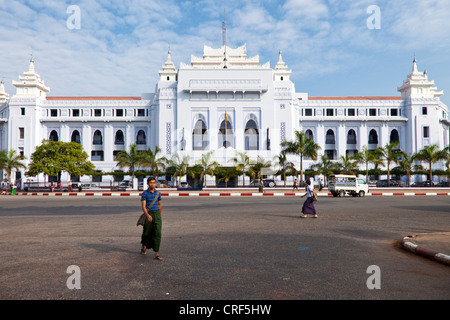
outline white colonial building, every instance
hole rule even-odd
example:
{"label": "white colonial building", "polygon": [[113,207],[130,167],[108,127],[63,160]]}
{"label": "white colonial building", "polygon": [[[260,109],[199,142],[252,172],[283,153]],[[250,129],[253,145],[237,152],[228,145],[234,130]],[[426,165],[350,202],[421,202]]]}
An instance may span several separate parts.
{"label": "white colonial building", "polygon": [[[412,71],[398,89],[401,95],[389,97],[311,97],[306,93],[297,93],[291,78],[291,72],[283,61],[281,51],[274,69],[269,62],[261,65],[258,56],[248,58],[245,45],[235,49],[224,45],[216,50],[204,45],[203,57],[192,56],[190,64],[181,63],[177,70],[171,59],[170,50],[166,61],[159,73],[160,78],[153,93],[147,93],[139,97],[47,97],[50,90],[36,72],[31,58],[29,70],[12,83],[18,90],[10,97],[0,84],[0,149],[15,149],[29,160],[36,147],[41,144],[43,139],[80,142],[99,171],[110,172],[117,170],[115,156],[121,150],[128,149],[129,145],[136,144],[140,150],[159,146],[163,151],[161,155],[169,158],[176,153],[190,156],[192,166],[207,152],[213,151],[213,160],[230,167],[237,152],[244,152],[255,161],[258,155],[269,161],[281,153],[281,141],[294,139],[294,130],[303,130],[321,146],[321,152],[336,161],[341,155],[354,154],[364,146],[374,149],[392,141],[399,141],[401,149],[410,154],[428,145],[436,144],[442,149],[449,145],[450,127],[448,107],[440,101],[441,91],[437,91],[433,81],[428,80],[426,72],[419,72],[414,58]],[[292,155],[289,159],[299,167],[299,157]],[[88,181],[91,177],[81,177],[82,181]],[[68,181],[69,177],[63,175],[63,180]],[[306,161],[305,168],[312,164]]]}

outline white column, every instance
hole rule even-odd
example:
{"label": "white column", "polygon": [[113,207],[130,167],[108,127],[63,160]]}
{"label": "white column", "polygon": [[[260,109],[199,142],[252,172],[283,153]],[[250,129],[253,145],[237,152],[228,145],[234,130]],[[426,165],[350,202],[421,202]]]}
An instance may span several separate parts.
{"label": "white column", "polygon": [[107,162],[113,162],[113,152],[114,138],[114,134],[112,126],[108,123],[104,128],[103,146],[104,156],[104,161]]}

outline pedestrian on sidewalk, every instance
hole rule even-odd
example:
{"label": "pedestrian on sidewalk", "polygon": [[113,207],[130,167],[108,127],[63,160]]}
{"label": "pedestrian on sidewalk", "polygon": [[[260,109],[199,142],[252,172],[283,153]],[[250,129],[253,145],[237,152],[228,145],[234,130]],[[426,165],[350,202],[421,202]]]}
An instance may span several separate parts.
{"label": "pedestrian on sidewalk", "polygon": [[156,190],[156,179],[152,177],[147,178],[148,189],[143,192],[141,198],[142,211],[146,214],[147,218],[145,221],[141,238],[141,254],[146,254],[147,249],[153,249],[155,255],[154,259],[162,261],[164,259],[159,256],[159,252],[161,241],[162,221],[161,214],[162,210],[161,205],[161,196],[158,190]]}
{"label": "pedestrian on sidewalk", "polygon": [[297,189],[298,190],[297,178],[295,178],[293,188],[293,190]]}
{"label": "pedestrian on sidewalk", "polygon": [[306,201],[303,203],[302,210],[303,215],[300,217],[305,218],[308,216],[306,215],[313,215],[314,218],[318,218],[316,210],[314,206],[314,199],[317,199],[317,195],[315,193],[314,189],[311,185],[311,184],[310,180],[306,180],[306,185],[305,190],[306,188],[306,192],[302,197],[301,195],[302,198],[307,197]]}

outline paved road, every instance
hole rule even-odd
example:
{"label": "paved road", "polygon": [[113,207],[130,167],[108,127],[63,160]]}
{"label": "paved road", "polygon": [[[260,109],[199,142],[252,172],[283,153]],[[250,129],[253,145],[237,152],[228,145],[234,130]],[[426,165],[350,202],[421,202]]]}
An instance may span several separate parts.
{"label": "paved road", "polygon": [[[139,255],[141,227],[134,225],[140,213],[139,197],[86,198],[6,197],[0,199],[0,299],[303,299],[450,299],[450,267],[411,254],[400,248],[397,242],[404,236],[417,233],[448,232],[450,228],[450,199],[446,197],[417,197],[320,198],[316,206],[320,218],[299,219],[299,212],[302,199],[298,197],[287,197],[163,198],[163,240],[160,254],[166,259],[161,262],[153,260],[150,252],[145,256]],[[70,265],[79,265],[81,276],[81,289],[68,290],[66,283],[69,276],[66,271]],[[379,266],[381,289],[368,289],[367,282],[372,275],[367,269],[373,265]]]}

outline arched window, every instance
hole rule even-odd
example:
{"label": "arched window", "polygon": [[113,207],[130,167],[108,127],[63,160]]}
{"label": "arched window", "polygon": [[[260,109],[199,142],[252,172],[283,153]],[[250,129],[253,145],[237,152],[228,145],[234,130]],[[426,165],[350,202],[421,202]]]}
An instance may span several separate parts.
{"label": "arched window", "polygon": [[122,130],[117,130],[116,134],[115,135],[115,140],[114,144],[117,145],[124,145],[124,135]]}
{"label": "arched window", "polygon": [[310,129],[306,130],[305,135],[310,139],[314,140],[314,136],[312,131],[313,130]]}
{"label": "arched window", "polygon": [[56,141],[60,140],[58,138],[58,134],[56,130],[52,130],[49,136],[49,140],[52,141]]}
{"label": "arched window", "polygon": [[390,137],[390,143],[397,142],[399,142],[399,134],[397,130],[395,129],[394,128],[391,132]]}
{"label": "arched window", "polygon": [[324,143],[329,144],[335,144],[335,135],[333,130],[329,129],[326,134],[326,142]]}
{"label": "arched window", "polygon": [[71,142],[75,142],[79,144],[81,143],[81,139],[80,134],[78,130],[74,130],[71,137]]}
{"label": "arched window", "polygon": [[357,144],[356,132],[352,129],[351,128],[348,132],[347,139],[347,144]]}
{"label": "arched window", "polygon": [[205,122],[201,119],[200,119],[196,121],[192,134],[193,142],[193,150],[206,150],[207,148],[208,143],[207,132],[207,128]]}
{"label": "arched window", "polygon": [[102,135],[100,131],[101,130],[97,130],[94,132],[93,139],[93,145],[100,145],[104,144],[102,142]]}
{"label": "arched window", "polygon": [[244,133],[245,150],[259,150],[259,133],[256,122],[252,119],[247,122]]}
{"label": "arched window", "polygon": [[136,143],[138,145],[145,145],[146,143],[146,136],[144,131],[143,130],[139,130],[137,134]]}
{"label": "arched window", "polygon": [[220,125],[219,130],[218,136],[219,138],[219,147],[223,147],[226,148],[230,147],[234,147],[234,135],[232,127],[230,120],[229,119],[225,125],[225,120],[223,120]]}
{"label": "arched window", "polygon": [[369,139],[368,143],[371,144],[378,144],[378,135],[375,129],[372,129],[369,133]]}

